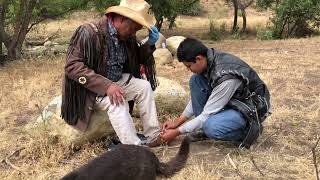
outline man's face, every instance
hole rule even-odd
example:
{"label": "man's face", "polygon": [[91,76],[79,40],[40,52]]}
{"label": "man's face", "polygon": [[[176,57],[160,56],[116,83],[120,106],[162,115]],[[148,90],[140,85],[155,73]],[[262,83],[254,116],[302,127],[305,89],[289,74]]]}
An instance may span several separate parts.
{"label": "man's face", "polygon": [[124,40],[125,40],[136,35],[136,32],[142,29],[143,26],[127,18],[123,17],[121,20],[119,28],[117,29],[118,33],[118,35],[119,39]]}
{"label": "man's face", "polygon": [[183,61],[183,63],[187,68],[189,70],[194,73],[198,74],[202,74],[207,68],[207,61],[205,57],[201,55],[197,55],[199,56],[196,56],[196,58],[195,62],[191,62]]}

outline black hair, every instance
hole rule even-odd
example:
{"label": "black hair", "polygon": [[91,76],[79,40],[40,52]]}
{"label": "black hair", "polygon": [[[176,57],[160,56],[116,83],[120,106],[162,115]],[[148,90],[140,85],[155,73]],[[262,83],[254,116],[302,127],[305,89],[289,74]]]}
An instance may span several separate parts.
{"label": "black hair", "polygon": [[196,56],[201,55],[205,57],[207,57],[207,53],[208,49],[203,43],[196,39],[190,38],[185,38],[180,44],[177,50],[177,57],[179,62],[185,61],[186,62],[195,62],[196,60]]}

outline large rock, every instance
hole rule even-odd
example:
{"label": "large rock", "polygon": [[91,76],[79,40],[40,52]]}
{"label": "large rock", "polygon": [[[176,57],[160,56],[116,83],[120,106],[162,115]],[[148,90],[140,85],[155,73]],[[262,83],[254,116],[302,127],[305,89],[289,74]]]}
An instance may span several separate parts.
{"label": "large rock", "polygon": [[[45,125],[50,135],[57,137],[61,140],[63,144],[77,146],[82,144],[85,142],[100,138],[104,136],[113,135],[114,131],[111,125],[106,112],[100,111],[94,112],[92,116],[91,123],[88,129],[85,133],[77,130],[65,123],[63,119],[62,120],[60,116],[61,112],[61,95],[54,98],[44,109],[41,115],[36,119],[36,123],[29,124],[26,130],[37,129],[37,126]],[[158,77],[159,85],[155,92],[155,99],[157,107],[158,114],[167,113],[180,113],[184,107],[187,94],[183,87],[176,82],[170,80],[162,77]]]}
{"label": "large rock", "polygon": [[188,96],[187,92],[184,89],[178,82],[162,77],[158,77],[158,79],[159,85],[155,91],[155,98],[158,114],[175,114],[175,115],[179,114],[183,111],[185,107],[187,102]]}
{"label": "large rock", "polygon": [[77,130],[65,123],[63,119],[62,120],[60,116],[61,112],[61,104],[62,100],[61,95],[54,98],[44,109],[41,115],[37,118],[35,123],[26,127],[29,130],[33,129],[38,126],[45,125],[47,130],[48,130],[50,135],[57,137],[61,140],[63,144],[77,146],[82,144],[85,142],[100,138],[104,136],[114,134],[114,131],[107,116],[106,112],[98,111],[93,113],[91,123],[88,128],[87,132],[82,132]]}
{"label": "large rock", "polygon": [[185,38],[186,37],[180,36],[173,36],[169,38],[167,38],[166,43],[167,43],[167,47],[172,54],[176,57],[177,53],[177,49],[180,44]]}
{"label": "large rock", "polygon": [[173,57],[171,53],[168,49],[164,48],[158,48],[160,49],[156,49],[153,53],[153,54],[156,64],[160,65],[164,65],[169,64],[173,62]]}

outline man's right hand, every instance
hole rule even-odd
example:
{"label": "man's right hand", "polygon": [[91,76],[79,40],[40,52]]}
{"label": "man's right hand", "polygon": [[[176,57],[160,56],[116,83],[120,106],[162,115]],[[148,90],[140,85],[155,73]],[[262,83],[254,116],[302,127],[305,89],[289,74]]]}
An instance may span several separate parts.
{"label": "man's right hand", "polygon": [[111,84],[108,88],[106,92],[106,93],[109,98],[112,105],[116,104],[117,105],[118,105],[124,102],[124,90],[119,86],[115,84]]}
{"label": "man's right hand", "polygon": [[162,124],[161,127],[161,132],[165,132],[163,131],[170,129],[174,129],[178,127],[182,124],[187,120],[187,117],[183,116],[185,115],[180,115],[179,117],[173,120],[169,120]]}

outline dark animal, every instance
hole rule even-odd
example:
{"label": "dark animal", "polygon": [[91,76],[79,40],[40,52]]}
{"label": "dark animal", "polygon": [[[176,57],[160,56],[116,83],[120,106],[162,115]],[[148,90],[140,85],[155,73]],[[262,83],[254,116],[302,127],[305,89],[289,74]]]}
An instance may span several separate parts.
{"label": "dark animal", "polygon": [[153,152],[150,151],[148,147],[139,146],[135,145],[119,145],[114,149],[101,155],[93,160],[87,164],[72,172],[63,177],[62,180],[155,180],[157,176],[170,177],[183,168],[187,160],[189,152],[189,147],[190,141],[187,136],[182,142],[179,151],[176,156],[166,163],[160,162]]}

